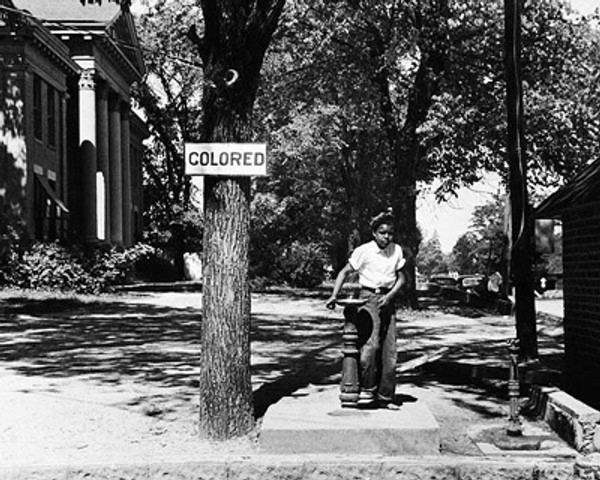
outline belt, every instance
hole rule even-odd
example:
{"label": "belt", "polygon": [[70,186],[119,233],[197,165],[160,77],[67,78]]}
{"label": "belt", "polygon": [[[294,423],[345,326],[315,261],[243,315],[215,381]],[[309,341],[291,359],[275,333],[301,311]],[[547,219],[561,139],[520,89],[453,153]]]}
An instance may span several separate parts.
{"label": "belt", "polygon": [[370,292],[377,294],[387,294],[391,289],[386,287],[370,288],[372,287],[361,286],[361,288]]}

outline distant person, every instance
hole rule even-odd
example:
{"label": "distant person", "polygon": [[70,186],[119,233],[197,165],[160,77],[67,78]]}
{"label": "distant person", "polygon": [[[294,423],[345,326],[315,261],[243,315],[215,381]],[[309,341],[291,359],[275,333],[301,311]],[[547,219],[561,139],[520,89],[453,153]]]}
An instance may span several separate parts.
{"label": "distant person", "polygon": [[402,248],[393,242],[394,230],[394,220],[391,212],[383,212],[373,218],[370,224],[373,240],[361,245],[353,251],[346,266],[337,275],[331,296],[326,303],[327,308],[333,309],[347,276],[357,271],[360,286],[359,297],[365,299],[366,303],[358,309],[357,322],[360,355],[359,370],[360,383],[359,406],[371,406],[398,409],[398,405],[393,402],[396,384],[396,374],[395,370],[397,358],[396,341],[395,297],[405,283],[405,277],[401,270],[405,263]]}

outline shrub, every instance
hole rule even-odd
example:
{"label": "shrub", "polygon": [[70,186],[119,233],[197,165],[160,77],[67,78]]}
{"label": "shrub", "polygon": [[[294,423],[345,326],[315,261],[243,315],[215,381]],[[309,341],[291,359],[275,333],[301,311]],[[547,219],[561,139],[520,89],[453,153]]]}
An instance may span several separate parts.
{"label": "shrub", "polygon": [[285,251],[280,261],[280,269],[284,280],[290,285],[294,287],[307,288],[312,288],[321,284],[325,276],[326,257],[323,249],[321,245],[313,242],[305,244],[294,241]]}
{"label": "shrub", "polygon": [[108,246],[64,246],[57,243],[35,243],[20,252],[16,247],[3,251],[3,258],[6,262],[0,272],[0,283],[20,288],[44,290],[69,291],[80,293],[97,293],[110,290],[114,286],[129,283],[137,279],[156,281],[174,279],[172,265],[160,250],[145,244],[137,244],[127,249]]}
{"label": "shrub", "polygon": [[11,280],[11,271],[12,267],[16,262],[18,253],[17,249],[19,236],[17,230],[10,225],[5,215],[0,215],[0,285],[10,284]]}
{"label": "shrub", "polygon": [[271,278],[267,277],[259,276],[261,277],[256,277],[250,278],[249,282],[250,290],[254,292],[258,292],[265,291],[269,287],[273,286],[275,283]]}
{"label": "shrub", "polygon": [[7,244],[0,244],[0,286],[10,284],[12,283],[12,265],[17,264],[15,257],[17,254],[14,248]]}
{"label": "shrub", "polygon": [[98,278],[104,289],[108,289],[112,286],[130,283],[136,280],[169,281],[173,279],[173,268],[171,264],[166,258],[161,250],[144,243],[139,243],[127,249],[112,247],[97,250],[89,269],[94,277]]}
{"label": "shrub", "polygon": [[100,282],[86,271],[79,261],[76,255],[57,243],[34,243],[32,246],[19,254],[15,253],[11,260],[8,277],[11,284],[20,288],[84,292],[97,292],[100,288]]}
{"label": "shrub", "polygon": [[91,251],[91,261],[87,266],[92,275],[97,278],[101,285],[103,290],[109,289],[112,286],[128,283],[132,277],[133,265],[128,258],[127,251],[116,247],[100,247]]}
{"label": "shrub", "polygon": [[179,207],[174,207],[170,215],[166,215],[162,214],[158,215],[152,212],[146,212],[145,217],[147,223],[144,230],[144,242],[161,249],[164,254],[168,256],[173,257],[180,255],[186,251],[201,251],[202,247],[203,229],[203,217],[201,212],[196,207],[191,207],[187,210],[183,210]]}
{"label": "shrub", "polygon": [[146,244],[138,244],[131,248],[135,250],[135,256],[133,260],[134,264],[134,269],[133,276],[137,280],[156,282],[163,281],[173,281],[177,278],[173,263],[162,250]]}

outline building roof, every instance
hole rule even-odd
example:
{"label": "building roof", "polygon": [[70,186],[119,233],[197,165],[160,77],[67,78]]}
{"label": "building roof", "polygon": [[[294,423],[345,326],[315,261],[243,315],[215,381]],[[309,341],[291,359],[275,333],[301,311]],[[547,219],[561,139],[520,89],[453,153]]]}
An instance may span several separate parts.
{"label": "building roof", "polygon": [[133,77],[141,78],[145,69],[134,24],[133,16],[129,10],[130,0],[10,0],[16,9],[26,11],[52,33],[58,36],[78,34],[83,35],[95,34],[99,44],[107,48],[114,54],[116,58],[120,58],[127,71],[132,72]]}
{"label": "building roof", "polygon": [[79,66],[70,57],[69,50],[65,44],[57,38],[46,28],[42,24],[38,19],[30,15],[19,15],[14,9],[14,4],[3,5],[0,1],[0,37],[8,35],[16,39],[18,34],[20,38],[34,45],[42,54],[52,58],[56,66],[68,74],[79,74],[80,70]]}
{"label": "building roof", "polygon": [[600,160],[597,160],[583,169],[574,179],[547,198],[535,209],[535,216],[538,218],[554,218],[561,217],[565,210],[581,205],[600,201]]}
{"label": "building roof", "polygon": [[100,25],[108,25],[120,14],[121,6],[113,0],[98,1],[82,0],[11,0],[16,8],[28,11],[34,16],[44,22],[79,23],[96,23]]}

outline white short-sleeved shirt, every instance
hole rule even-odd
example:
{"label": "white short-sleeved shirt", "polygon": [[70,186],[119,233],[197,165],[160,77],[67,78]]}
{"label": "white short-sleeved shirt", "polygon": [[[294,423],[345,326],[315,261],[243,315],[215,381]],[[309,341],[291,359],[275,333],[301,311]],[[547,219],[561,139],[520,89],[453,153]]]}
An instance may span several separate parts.
{"label": "white short-sleeved shirt", "polygon": [[359,283],[363,286],[369,288],[392,288],[397,278],[397,273],[404,265],[406,260],[403,255],[402,248],[397,244],[392,242],[384,249],[380,249],[376,242],[373,240],[358,247],[353,251],[349,259],[349,264],[359,275]]}

